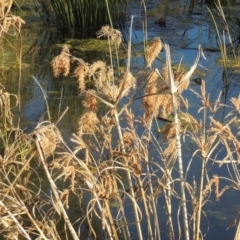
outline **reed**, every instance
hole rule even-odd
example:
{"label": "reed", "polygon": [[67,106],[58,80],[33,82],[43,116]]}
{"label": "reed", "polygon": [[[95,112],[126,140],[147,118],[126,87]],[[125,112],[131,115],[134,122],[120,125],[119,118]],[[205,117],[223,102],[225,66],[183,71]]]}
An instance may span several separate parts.
{"label": "reed", "polygon": [[210,14],[214,24],[217,35],[218,43],[221,54],[224,69],[223,74],[223,82],[226,87],[231,81],[231,76],[229,73],[229,60],[228,62],[229,56],[229,49],[228,49],[230,46],[230,51],[233,59],[237,59],[236,58],[235,48],[234,48],[230,30],[227,20],[222,7],[222,4],[219,0],[215,2],[215,5],[220,16],[221,22],[223,23],[224,29],[221,35],[220,31],[220,27],[219,22],[216,18],[211,10],[206,5],[206,7]]}
{"label": "reed", "polygon": [[[91,34],[91,35],[95,34],[96,30],[100,29],[100,27],[106,24],[110,24],[112,20],[114,25],[121,23],[125,17],[126,10],[127,0],[122,1],[120,0],[109,0],[105,1],[99,0],[94,1],[82,0],[71,0],[57,1],[53,0],[41,1],[35,0],[36,3],[42,7],[43,11],[47,16],[45,20],[46,24],[53,24],[59,27],[79,28],[83,35]],[[109,11],[112,14],[109,18]]]}
{"label": "reed", "polygon": [[[76,131],[71,135],[72,146],[65,143],[57,126],[67,113],[68,107],[54,123],[46,96],[42,90],[46,102],[47,116],[31,133],[27,134],[14,125],[14,117],[11,110],[19,104],[18,97],[0,88],[0,137],[1,141],[0,170],[0,236],[6,239],[75,239],[84,238],[81,229],[87,225],[89,239],[101,238],[104,233],[108,239],[130,239],[134,238],[143,239],[163,239],[166,233],[171,240],[183,238],[196,240],[203,239],[203,234],[201,227],[204,204],[209,200],[212,189],[215,189],[216,201],[230,188],[240,191],[240,179],[239,171],[240,147],[239,133],[233,133],[240,111],[240,96],[231,99],[231,110],[223,123],[218,121],[215,114],[221,109],[220,96],[212,103],[204,81],[201,82],[200,90],[191,90],[202,105],[198,110],[202,115],[200,120],[196,120],[188,107],[188,101],[182,95],[183,91],[188,91],[190,78],[194,72],[203,53],[200,46],[194,63],[188,71],[182,71],[180,65],[177,70],[173,70],[169,45],[163,45],[159,38],[150,40],[146,49],[146,61],[150,68],[164,46],[166,53],[166,62],[154,70],[150,70],[140,79],[136,79],[131,70],[131,28],[128,49],[128,61],[125,71],[120,76],[112,58],[109,66],[103,61],[89,63],[72,55],[67,46],[63,46],[61,52],[52,61],[54,76],[74,74],[81,96],[80,100],[84,109],[76,125]],[[97,37],[107,36],[110,54],[113,46],[119,46],[121,39],[121,32],[106,25],[98,32]],[[228,175],[222,176],[210,175],[208,165],[227,165]],[[154,120],[168,118],[172,114],[174,120],[168,119],[159,139],[155,132]],[[190,170],[194,161],[200,161],[201,167],[196,169],[198,178],[191,181]],[[196,150],[187,156],[183,155],[183,147],[190,141]],[[143,111],[137,116],[134,110],[136,102],[141,105]],[[86,85],[86,81],[92,81],[95,89],[89,89]],[[219,160],[219,149],[224,149],[225,157]],[[176,200],[179,205],[178,211],[174,211],[173,204]],[[220,188],[223,180],[229,183]],[[134,213],[129,215],[129,208]],[[105,110],[100,111],[103,105]],[[40,88],[39,82],[34,78]],[[165,210],[161,209],[165,204]]]}

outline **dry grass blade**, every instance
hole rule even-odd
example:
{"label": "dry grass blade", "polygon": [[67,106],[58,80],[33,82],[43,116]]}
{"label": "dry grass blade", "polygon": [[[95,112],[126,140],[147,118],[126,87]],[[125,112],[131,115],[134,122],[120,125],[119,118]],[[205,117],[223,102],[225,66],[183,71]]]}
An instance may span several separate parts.
{"label": "dry grass blade", "polygon": [[172,89],[171,93],[172,92],[176,92],[178,88],[180,88],[181,85],[185,83],[185,81],[189,81],[190,78],[194,72],[198,64],[200,58],[202,55],[205,60],[205,57],[202,49],[201,46],[199,46],[198,51],[198,53],[194,63],[188,72],[185,74],[184,75],[181,79],[181,80],[177,86],[176,89]]}
{"label": "dry grass blade", "polygon": [[202,194],[205,198],[206,196],[206,194],[211,191],[211,188],[213,184],[215,187],[215,191],[216,199],[219,200],[219,199],[226,190],[230,188],[230,186],[226,186],[222,189],[219,192],[219,177],[215,175],[208,183],[203,190]]}

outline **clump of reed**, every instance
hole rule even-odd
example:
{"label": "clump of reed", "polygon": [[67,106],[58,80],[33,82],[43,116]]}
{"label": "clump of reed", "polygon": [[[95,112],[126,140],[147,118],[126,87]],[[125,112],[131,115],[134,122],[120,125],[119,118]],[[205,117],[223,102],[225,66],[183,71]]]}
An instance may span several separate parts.
{"label": "clump of reed", "polygon": [[[136,82],[129,70],[129,63],[126,71],[122,76],[117,78],[112,73],[110,77],[99,67],[100,74],[95,75],[95,90],[89,90],[84,87],[80,87],[83,98],[83,104],[86,109],[79,121],[79,127],[72,140],[77,144],[75,153],[84,151],[85,160],[90,170],[95,169],[95,175],[103,185],[97,189],[92,188],[92,183],[86,182],[92,192],[105,201],[101,205],[104,230],[108,223],[107,232],[118,239],[120,232],[116,229],[122,229],[125,240],[130,237],[130,227],[127,223],[128,216],[125,203],[122,199],[130,198],[132,203],[137,234],[139,239],[143,239],[143,235],[140,215],[146,216],[146,222],[148,231],[147,238],[152,239],[161,239],[161,227],[159,223],[160,215],[157,210],[158,196],[161,192],[164,196],[169,233],[170,239],[175,239],[177,232],[175,226],[176,222],[183,226],[185,239],[202,239],[200,226],[203,207],[208,198],[212,188],[214,185],[217,200],[230,186],[219,189],[219,184],[221,177],[214,175],[209,177],[206,168],[207,162],[213,159],[214,150],[220,146],[230,149],[228,141],[232,141],[238,150],[238,140],[231,132],[229,122],[224,126],[214,119],[214,115],[220,107],[218,98],[213,106],[209,102],[209,97],[206,93],[204,81],[201,86],[201,94],[194,92],[203,105],[200,109],[203,113],[203,118],[202,122],[197,121],[188,111],[188,100],[182,97],[182,92],[188,89],[190,78],[197,66],[202,52],[200,47],[196,60],[190,70],[186,72],[179,69],[173,71],[169,47],[165,45],[167,56],[166,62],[162,67],[161,73],[157,70],[151,71],[135,86]],[[185,182],[192,161],[197,161],[195,154],[191,157],[189,166],[184,168],[182,162],[182,142],[189,137],[195,144],[198,149],[196,153],[202,164],[199,181],[200,183],[199,190],[196,189],[196,183]],[[174,121],[166,126],[163,133],[163,138],[167,146],[163,148],[152,130],[154,124],[153,120],[158,116],[167,117],[174,113]],[[146,52],[147,65],[151,66],[153,62],[158,56],[163,46],[160,39],[155,39],[150,42]],[[138,117],[134,115],[131,105],[138,99],[142,99],[143,115],[140,122],[145,131],[141,134],[135,129],[139,123]],[[78,86],[83,86],[83,80],[89,76],[90,64],[85,63],[80,67],[83,71],[75,70],[77,79],[82,79]],[[173,197],[177,195],[180,200],[182,211],[183,220],[173,213],[172,206]],[[118,210],[123,219],[114,218],[110,206],[112,201],[121,202]],[[105,104],[108,110],[103,116],[99,116],[98,109],[98,104]],[[173,179],[173,173],[176,160],[178,164],[179,179]],[[226,141],[219,141],[217,131],[225,134]],[[154,161],[151,160],[150,146],[154,146],[156,153],[153,157]],[[119,109],[120,104],[122,99],[128,99],[127,103]],[[180,189],[176,188],[172,183],[179,180]],[[192,212],[187,205],[187,201],[191,201],[193,205]],[[228,164],[224,159],[220,162],[215,161],[215,164]],[[116,131],[118,132],[118,141],[114,140],[115,135],[112,134]],[[208,116],[211,120],[210,125],[205,124]],[[237,107],[237,99],[232,99],[234,106]],[[122,175],[126,176],[127,183],[123,183]],[[98,206],[91,204],[88,209],[92,209]],[[179,108],[184,111],[178,116]],[[102,70],[104,74],[105,81],[102,80]],[[126,127],[121,127],[124,120]],[[145,93],[139,97],[139,92]],[[150,169],[155,166],[154,172]],[[118,190],[121,185],[121,194]],[[112,142],[116,142],[114,148]],[[95,235],[93,228],[91,233]],[[107,179],[105,173],[110,177]],[[89,218],[88,223],[92,224]]]}
{"label": "clump of reed", "polygon": [[[110,24],[112,20],[114,25],[121,24],[125,18],[127,4],[126,0],[122,1],[118,0],[108,0],[104,1],[98,0],[94,1],[82,0],[78,1],[74,0],[67,1],[65,0],[61,2],[57,1],[49,1],[49,0],[42,2],[35,0],[36,3],[40,6],[43,12],[48,17],[42,19],[48,24],[53,24],[59,27],[77,28],[81,29],[82,35],[86,36],[95,34],[96,30],[106,24]],[[109,18],[109,14],[111,14],[111,19]]]}

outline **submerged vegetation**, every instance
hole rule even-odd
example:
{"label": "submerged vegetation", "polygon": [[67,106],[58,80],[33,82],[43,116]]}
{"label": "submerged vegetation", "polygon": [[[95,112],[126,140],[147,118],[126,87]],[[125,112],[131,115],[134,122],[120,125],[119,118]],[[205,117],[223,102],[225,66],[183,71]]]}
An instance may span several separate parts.
{"label": "submerged vegetation", "polygon": [[[51,61],[54,77],[73,75],[78,86],[79,102],[85,108],[71,137],[71,144],[67,144],[62,137],[59,126],[72,106],[67,107],[53,123],[46,93],[42,90],[46,107],[46,113],[43,120],[28,134],[21,129],[20,120],[13,116],[12,109],[17,106],[21,110],[21,95],[7,92],[2,83],[0,91],[0,220],[0,236],[6,239],[89,239],[169,239],[202,240],[207,233],[201,226],[207,215],[204,208],[214,194],[217,202],[228,189],[240,190],[239,164],[240,158],[240,145],[238,117],[240,113],[240,96],[231,98],[231,105],[221,104],[220,100],[221,92],[217,99],[211,100],[205,82],[202,78],[197,89],[191,89],[190,79],[199,65],[199,58],[206,58],[200,46],[196,58],[189,70],[180,66],[173,66],[169,46],[163,43],[159,37],[154,38],[147,43],[145,54],[146,66],[145,71],[138,74],[131,72],[131,28],[129,34],[126,68],[121,73],[112,56],[121,48],[122,35],[120,31],[105,24],[97,33],[97,37],[107,39],[109,63],[100,60],[92,63],[73,55],[67,45],[63,46],[60,53]],[[19,34],[23,20],[10,14],[8,4],[2,6],[0,41],[9,31]],[[187,91],[191,92],[199,103],[198,118],[193,114],[185,95]],[[224,121],[220,122],[217,115],[222,108],[230,109]],[[162,50],[166,52],[166,59],[158,62],[157,69],[151,69]],[[214,172],[215,167],[226,167],[226,175],[221,176]],[[160,133],[160,139],[157,131],[159,118],[166,121]],[[135,111],[140,105],[142,111]],[[36,83],[41,87],[37,79],[33,78]],[[91,82],[91,89],[86,85]],[[221,52],[226,58],[226,52]],[[19,87],[21,75],[19,74]]]}

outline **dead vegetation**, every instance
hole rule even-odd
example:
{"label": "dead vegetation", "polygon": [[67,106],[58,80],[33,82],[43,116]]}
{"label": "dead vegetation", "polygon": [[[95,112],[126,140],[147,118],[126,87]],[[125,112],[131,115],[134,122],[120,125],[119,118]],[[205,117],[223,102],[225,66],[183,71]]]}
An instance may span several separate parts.
{"label": "dead vegetation", "polygon": [[[106,233],[107,239],[130,239],[138,234],[138,239],[161,239],[162,231],[166,231],[170,239],[179,239],[182,234],[181,227],[185,229],[185,239],[203,239],[204,234],[201,230],[200,225],[204,211],[204,204],[210,199],[213,188],[217,201],[228,188],[240,189],[239,163],[240,147],[238,132],[234,135],[231,124],[236,120],[235,116],[239,113],[240,96],[232,99],[232,112],[228,113],[228,122],[222,123],[215,119],[215,113],[219,110],[218,99],[213,105],[209,103],[209,97],[203,80],[200,91],[193,91],[202,105],[199,110],[202,114],[202,120],[197,120],[188,112],[187,101],[181,93],[189,88],[189,78],[197,66],[198,56],[193,68],[187,72],[181,70],[173,71],[171,65],[171,56],[167,55],[166,63],[159,67],[159,71],[151,70],[143,78],[136,80],[134,75],[128,69],[117,77],[113,74],[113,66],[107,66],[106,62],[98,61],[91,64],[73,56],[65,44],[59,55],[52,60],[52,66],[55,78],[61,75],[66,76],[73,72],[78,84],[85,110],[79,120],[76,132],[72,134],[71,140],[76,146],[71,149],[63,140],[57,124],[51,123],[49,118],[41,123],[28,135],[14,126],[11,108],[18,104],[17,97],[1,89],[0,94],[0,124],[1,144],[0,167],[0,235],[7,239],[81,239],[82,229],[87,226],[89,239],[100,239],[102,233]],[[150,41],[146,53],[146,65],[150,67],[164,46],[159,38]],[[98,37],[107,37],[112,48],[115,42],[118,48],[121,42],[121,32],[105,25],[98,33]],[[229,176],[208,175],[207,163],[218,165],[229,164]],[[181,144],[190,140],[196,149],[185,161],[189,161],[188,168],[181,166],[182,150]],[[156,138],[154,122],[159,115],[166,119],[173,114],[175,119],[166,124],[161,134],[162,140]],[[190,173],[189,169],[194,161],[201,162],[199,179],[187,183],[185,177]],[[182,221],[179,214],[173,211],[172,201],[179,201],[179,211],[187,211]],[[142,115],[136,116],[133,105],[137,101],[141,101]],[[226,158],[219,160],[215,151],[220,148],[225,150]],[[94,82],[94,89],[87,89],[85,83],[88,78]],[[3,4],[1,22],[9,11]],[[156,208],[160,202],[165,205],[165,210]],[[104,115],[99,109],[99,105],[105,105]],[[220,187],[223,178],[230,183]],[[129,216],[129,204],[135,219]],[[94,222],[101,222],[100,232]],[[192,204],[192,208],[185,206],[187,201]],[[176,172],[181,176],[176,178]],[[165,221],[163,227],[161,219]],[[178,160],[179,167],[175,166]],[[166,52],[168,46],[164,45]],[[120,104],[123,99],[125,104]],[[180,228],[176,228],[177,223]]]}

